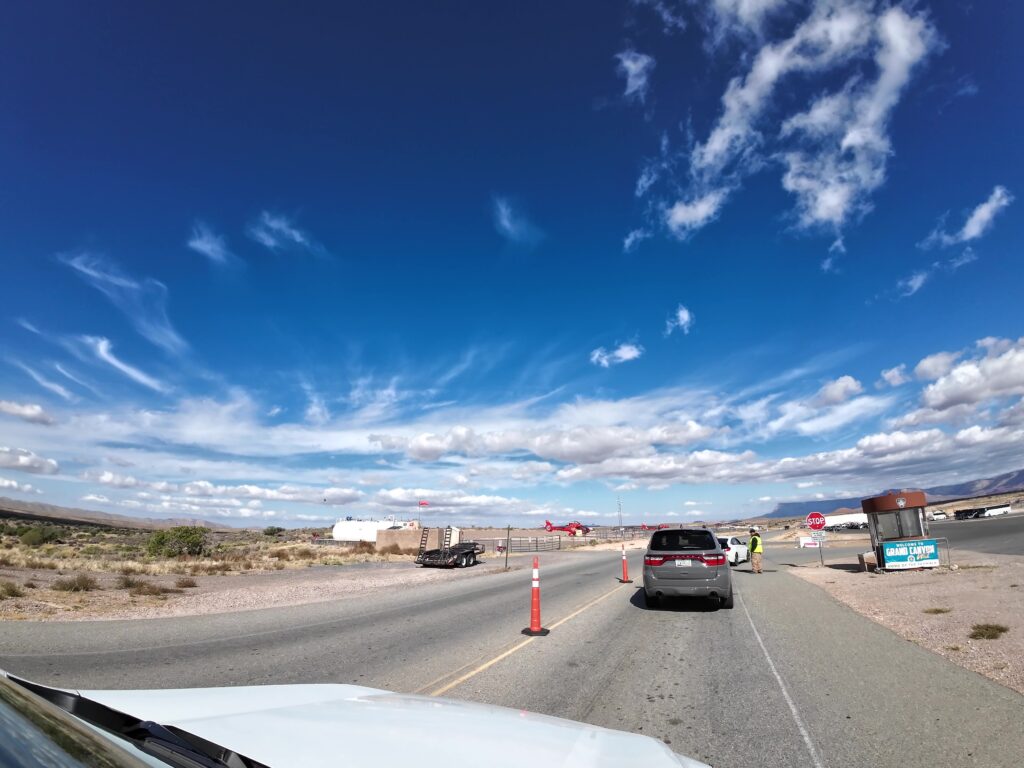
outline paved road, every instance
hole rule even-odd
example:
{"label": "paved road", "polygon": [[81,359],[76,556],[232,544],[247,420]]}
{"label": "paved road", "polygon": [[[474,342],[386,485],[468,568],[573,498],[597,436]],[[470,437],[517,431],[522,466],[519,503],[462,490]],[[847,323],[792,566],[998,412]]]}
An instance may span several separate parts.
{"label": "paved road", "polygon": [[953,548],[993,554],[1003,554],[1020,555],[1024,554],[1024,513],[973,520],[956,521],[958,520],[934,521],[930,523],[930,532],[932,536],[948,538]]}
{"label": "paved road", "polygon": [[[173,687],[278,682],[348,682],[524,708],[662,738],[676,750],[718,766],[831,767],[857,765],[944,766],[1016,766],[1024,749],[1024,697],[952,665],[847,610],[814,587],[784,572],[795,550],[769,547],[764,576],[733,570],[739,598],[734,611],[710,610],[701,602],[681,601],[660,612],[645,609],[635,586],[616,584],[620,559],[616,553],[552,553],[542,557],[543,617],[552,634],[527,641],[520,633],[528,616],[528,571],[521,570],[380,594],[378,598],[216,616],[154,621],[0,625],[0,667],[46,683],[85,687]],[[640,552],[631,556],[631,572],[638,574]]]}

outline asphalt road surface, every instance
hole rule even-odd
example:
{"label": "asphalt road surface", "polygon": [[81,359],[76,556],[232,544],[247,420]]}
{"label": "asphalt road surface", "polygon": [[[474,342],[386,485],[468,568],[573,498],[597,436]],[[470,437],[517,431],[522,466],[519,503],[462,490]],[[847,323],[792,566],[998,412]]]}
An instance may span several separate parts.
{"label": "asphalt road surface", "polygon": [[[675,750],[717,766],[812,767],[877,766],[1018,766],[1024,750],[1024,697],[922,650],[834,602],[820,590],[785,572],[796,549],[768,546],[765,575],[752,575],[744,566],[733,571],[738,598],[734,610],[711,610],[701,601],[678,601],[659,611],[646,610],[636,584],[617,584],[621,561],[618,553],[553,553],[542,555],[542,618],[551,635],[528,640],[519,633],[528,623],[529,569],[378,593],[377,597],[213,616],[139,621],[0,624],[0,667],[37,681],[67,687],[98,688],[188,687],[262,683],[341,682],[522,708],[662,738]],[[640,576],[640,552],[630,557],[631,574]]]}
{"label": "asphalt road surface", "polygon": [[993,554],[1003,554],[1020,555],[1024,554],[1024,514],[1013,514],[1002,516],[963,521],[951,520],[929,522],[930,532],[933,537],[947,537],[953,549],[961,549]]}

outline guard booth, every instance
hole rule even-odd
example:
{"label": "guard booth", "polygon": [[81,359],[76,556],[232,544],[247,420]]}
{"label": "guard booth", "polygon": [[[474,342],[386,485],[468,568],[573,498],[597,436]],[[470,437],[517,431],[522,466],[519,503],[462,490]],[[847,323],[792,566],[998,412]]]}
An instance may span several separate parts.
{"label": "guard booth", "polygon": [[872,547],[875,553],[877,566],[884,570],[901,570],[936,567],[940,565],[938,542],[930,537],[925,511],[927,504],[925,492],[917,490],[894,490],[878,496],[862,499],[862,510],[867,515]]}

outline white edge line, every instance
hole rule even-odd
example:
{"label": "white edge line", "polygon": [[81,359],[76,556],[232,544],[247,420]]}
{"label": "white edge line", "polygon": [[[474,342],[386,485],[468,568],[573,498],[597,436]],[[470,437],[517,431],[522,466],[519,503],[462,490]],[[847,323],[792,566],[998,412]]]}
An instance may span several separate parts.
{"label": "white edge line", "polygon": [[756,639],[781,690],[783,696],[790,710],[796,725],[803,739],[815,768],[824,768],[824,765],[810,737],[809,733],[785,684],[766,648],[761,636],[754,623],[742,596],[737,593]]}

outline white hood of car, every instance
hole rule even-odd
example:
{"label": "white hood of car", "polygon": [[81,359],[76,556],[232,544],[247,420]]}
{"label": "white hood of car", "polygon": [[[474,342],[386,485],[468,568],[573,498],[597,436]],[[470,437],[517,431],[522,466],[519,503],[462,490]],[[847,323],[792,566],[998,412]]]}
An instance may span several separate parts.
{"label": "white hood of car", "polygon": [[332,766],[364,767],[415,766],[425,760],[438,765],[477,764],[496,768],[534,766],[549,768],[680,768],[698,768],[704,764],[673,754],[663,743],[648,737],[508,708],[390,692],[350,685],[320,684],[133,691],[80,691],[82,695],[137,718],[172,725],[275,768]]}

